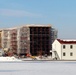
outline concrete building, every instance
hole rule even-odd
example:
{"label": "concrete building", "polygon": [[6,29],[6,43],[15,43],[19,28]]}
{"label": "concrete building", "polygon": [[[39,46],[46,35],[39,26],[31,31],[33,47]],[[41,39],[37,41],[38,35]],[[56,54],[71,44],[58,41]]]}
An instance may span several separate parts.
{"label": "concrete building", "polygon": [[2,44],[2,49],[7,50],[10,48],[10,30],[8,29],[2,29],[2,40],[1,38]]}
{"label": "concrete building", "polygon": [[17,28],[11,28],[10,31],[10,50],[15,54],[17,54],[17,46],[18,48],[17,43]]}
{"label": "concrete building", "polygon": [[30,54],[30,31],[29,26],[28,28],[25,24],[25,26],[22,26],[17,29],[17,47],[18,45],[17,50],[17,54],[21,55]]}
{"label": "concrete building", "polygon": [[49,55],[50,54],[50,50],[52,50],[52,36],[51,38],[52,34],[52,26],[50,25],[37,25],[31,24],[33,25],[25,25],[21,27],[19,27],[21,28],[17,30],[19,30],[18,33],[19,31],[18,37],[19,35],[18,48],[18,54],[22,54],[20,55],[24,54],[28,54],[35,55],[35,56],[38,55],[42,55],[46,54]]}
{"label": "concrete building", "polygon": [[63,40],[57,39],[53,42],[52,47],[53,47],[52,50],[52,57],[53,59],[62,60],[76,60],[76,40]]}
{"label": "concrete building", "polygon": [[2,42],[2,46],[3,50],[11,50],[14,54],[23,55],[27,54],[36,55],[42,55],[40,54],[44,55],[45,54],[49,55],[50,54],[50,50],[52,50],[52,45],[53,41],[57,38],[57,31],[54,29],[56,28],[54,28],[50,25],[39,25],[32,24],[28,25],[25,25],[13,28],[3,29],[2,30],[2,40],[1,38]]}
{"label": "concrete building", "polygon": [[0,50],[2,47],[2,30],[0,30]]}
{"label": "concrete building", "polygon": [[2,48],[2,30],[0,30],[0,55],[1,57],[3,53]]}

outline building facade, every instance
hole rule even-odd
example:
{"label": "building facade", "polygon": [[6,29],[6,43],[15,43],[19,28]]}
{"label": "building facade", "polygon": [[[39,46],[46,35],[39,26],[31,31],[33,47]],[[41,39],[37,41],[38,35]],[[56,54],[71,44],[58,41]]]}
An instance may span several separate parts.
{"label": "building facade", "polygon": [[20,27],[16,30],[18,31],[17,34],[17,47],[18,45],[17,49],[17,53],[21,55],[28,54],[30,54],[30,31],[29,27],[25,26],[21,26],[23,27]]}
{"label": "building facade", "polygon": [[2,48],[2,30],[0,30],[0,55],[1,57],[3,53]]}
{"label": "building facade", "polygon": [[51,28],[53,27],[50,25],[36,25],[32,24],[34,25],[26,25],[18,27],[13,28],[5,29],[2,30],[2,40],[1,38],[2,42],[2,46],[3,50],[9,50],[13,52],[15,54],[21,55],[30,54],[34,56],[35,54],[35,56],[40,55],[45,55],[45,54],[49,55],[50,54],[50,50],[52,50],[52,45],[53,41],[57,38],[57,34],[55,28]]}
{"label": "building facade", "polygon": [[2,40],[1,38],[2,44],[2,49],[7,50],[10,48],[10,30],[8,29],[3,29],[2,32]]}
{"label": "building facade", "polygon": [[47,54],[48,56],[50,51],[52,47],[51,43],[52,45],[52,41],[50,36],[51,32],[51,26],[29,26],[30,30],[30,51],[32,55],[42,55]]}
{"label": "building facade", "polygon": [[54,58],[58,60],[76,60],[76,40],[62,40],[58,39],[54,41],[52,45],[53,49],[52,50],[52,58]]}
{"label": "building facade", "polygon": [[0,50],[2,47],[2,30],[0,30]]}

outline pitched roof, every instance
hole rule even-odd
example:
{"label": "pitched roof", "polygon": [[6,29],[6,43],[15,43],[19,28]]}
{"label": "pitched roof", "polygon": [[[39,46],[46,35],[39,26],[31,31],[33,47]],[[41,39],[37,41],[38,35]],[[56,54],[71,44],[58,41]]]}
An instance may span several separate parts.
{"label": "pitched roof", "polygon": [[76,40],[64,40],[58,39],[56,40],[60,42],[58,43],[65,44],[76,44]]}

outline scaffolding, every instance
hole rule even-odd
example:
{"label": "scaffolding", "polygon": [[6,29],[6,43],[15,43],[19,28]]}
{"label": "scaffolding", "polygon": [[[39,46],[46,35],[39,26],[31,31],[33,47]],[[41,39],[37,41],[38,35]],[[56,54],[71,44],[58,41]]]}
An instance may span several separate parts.
{"label": "scaffolding", "polygon": [[10,49],[11,49],[13,53],[17,54],[17,29],[11,29],[10,32],[10,46],[11,44]]}
{"label": "scaffolding", "polygon": [[25,26],[20,27],[22,28],[19,28],[18,34],[19,32],[18,37],[18,54],[24,55],[28,53],[29,53],[29,28]]}
{"label": "scaffolding", "polygon": [[41,27],[30,27],[30,51],[32,55],[38,55],[38,54],[42,55],[46,54],[49,55],[51,48],[52,44],[51,46],[51,39],[50,35],[51,37],[50,33],[51,35],[50,29],[51,31],[51,27],[45,27],[39,26]]}
{"label": "scaffolding", "polygon": [[7,50],[10,46],[10,43],[9,42],[10,38],[8,37],[10,37],[9,33],[10,31],[6,29],[4,30],[2,30],[2,47],[3,49],[7,48]]}
{"label": "scaffolding", "polygon": [[0,32],[0,50],[2,47],[2,29]]}
{"label": "scaffolding", "polygon": [[45,55],[45,54],[49,55],[50,54],[50,50],[52,50],[52,43],[55,39],[57,35],[55,34],[58,34],[54,31],[57,31],[51,27],[53,26],[49,25],[25,25],[23,26],[14,28],[6,29],[2,30],[2,48],[6,48],[11,50],[13,53],[21,55],[29,54],[32,55]]}

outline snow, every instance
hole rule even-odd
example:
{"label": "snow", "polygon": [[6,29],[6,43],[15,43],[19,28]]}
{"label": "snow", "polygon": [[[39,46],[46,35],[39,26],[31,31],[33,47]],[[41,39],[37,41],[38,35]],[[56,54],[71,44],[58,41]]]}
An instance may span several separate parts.
{"label": "snow", "polygon": [[0,75],[75,75],[76,73],[76,61],[71,61],[73,62],[67,61],[23,61],[21,62],[0,62]]}
{"label": "snow", "polygon": [[23,61],[21,60],[20,60],[12,56],[13,57],[0,57],[0,61]]}

